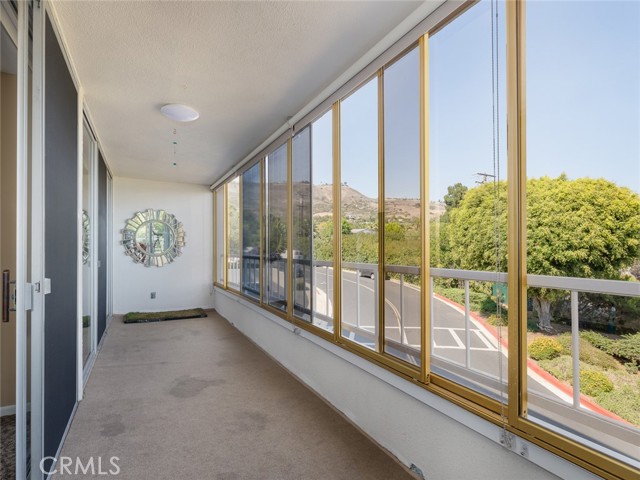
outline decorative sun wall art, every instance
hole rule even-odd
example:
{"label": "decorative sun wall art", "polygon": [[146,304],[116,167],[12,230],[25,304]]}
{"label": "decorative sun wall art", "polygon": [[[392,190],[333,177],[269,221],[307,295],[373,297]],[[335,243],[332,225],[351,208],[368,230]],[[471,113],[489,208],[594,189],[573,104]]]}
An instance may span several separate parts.
{"label": "decorative sun wall art", "polygon": [[182,223],[178,221],[174,215],[162,210],[148,209],[144,211],[135,213],[126,223],[122,233],[122,243],[125,249],[125,253],[131,257],[134,262],[142,264],[147,267],[155,266],[160,267],[173,262],[181,253],[182,249],[185,245],[185,234]]}

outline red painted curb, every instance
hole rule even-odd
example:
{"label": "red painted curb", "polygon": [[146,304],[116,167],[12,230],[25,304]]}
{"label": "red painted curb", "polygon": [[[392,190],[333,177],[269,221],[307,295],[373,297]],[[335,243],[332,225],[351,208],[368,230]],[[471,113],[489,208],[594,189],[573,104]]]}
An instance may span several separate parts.
{"label": "red painted curb", "polygon": [[[527,359],[527,367],[553,385],[564,393],[571,397],[573,396],[573,388],[562,382],[542,368],[533,359]],[[632,424],[615,414],[594,403],[582,393],[580,395],[580,404],[587,407],[590,410],[594,412],[626,424],[631,425]],[[499,336],[496,327],[490,324],[483,318],[474,312],[470,311],[470,315],[473,319],[482,324],[483,327],[493,335],[496,340],[500,342],[503,347],[508,349],[508,340]],[[464,311],[464,306],[434,292],[434,296],[445,303]]]}

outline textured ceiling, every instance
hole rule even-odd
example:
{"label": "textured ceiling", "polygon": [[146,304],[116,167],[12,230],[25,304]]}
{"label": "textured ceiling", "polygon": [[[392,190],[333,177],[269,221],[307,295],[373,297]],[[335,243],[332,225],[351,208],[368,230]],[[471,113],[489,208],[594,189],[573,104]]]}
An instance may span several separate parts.
{"label": "textured ceiling", "polygon": [[[114,175],[169,181],[209,184],[247,155],[301,109],[420,5],[421,1],[250,2],[178,1],[171,2],[127,1],[57,1],[55,11],[85,94],[85,100]],[[175,102],[189,105],[200,111],[200,119],[190,124],[176,124],[158,113],[162,104]],[[177,128],[176,167],[173,167],[173,127]]]}

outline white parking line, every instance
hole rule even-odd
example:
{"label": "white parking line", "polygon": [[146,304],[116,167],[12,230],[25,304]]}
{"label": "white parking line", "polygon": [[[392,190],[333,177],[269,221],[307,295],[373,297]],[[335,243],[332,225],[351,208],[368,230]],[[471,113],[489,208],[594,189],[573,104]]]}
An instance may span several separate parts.
{"label": "white parking line", "polygon": [[[434,327],[433,330],[447,330],[451,335],[456,344],[457,345],[448,345],[440,346],[433,342],[433,348],[448,349],[467,349],[456,331],[464,332],[465,329],[460,327]],[[497,348],[493,345],[482,331],[477,329],[472,329],[469,331],[475,333],[485,346],[486,347],[470,347],[470,351],[491,351],[489,352],[497,351]]]}
{"label": "white parking line", "polygon": [[464,344],[456,333],[454,328],[450,328],[448,329],[451,335],[458,346],[460,348],[464,349],[465,347],[465,345]]}
{"label": "white parking line", "polygon": [[493,350],[497,351],[497,350],[489,340],[485,337],[484,333],[478,330],[476,330],[472,329],[471,331],[475,333],[478,337],[485,345],[487,350]]}

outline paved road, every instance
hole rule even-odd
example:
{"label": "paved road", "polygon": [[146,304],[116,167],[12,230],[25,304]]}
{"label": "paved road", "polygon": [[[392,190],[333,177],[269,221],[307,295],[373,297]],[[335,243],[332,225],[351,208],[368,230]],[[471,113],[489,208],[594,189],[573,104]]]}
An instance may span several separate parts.
{"label": "paved road", "polygon": [[[433,371],[443,376],[468,384],[473,388],[494,397],[500,396],[501,385],[500,378],[507,380],[508,351],[502,347],[494,336],[479,323],[470,318],[468,325],[463,311],[434,296],[432,304],[431,367]],[[385,288],[385,351],[412,364],[419,365],[421,329],[420,320],[420,290],[408,284],[401,285],[397,280],[386,280]],[[342,306],[343,336],[375,351],[378,336],[376,280],[361,276],[355,271],[344,270],[343,275]],[[315,311],[320,313],[331,312],[333,307],[333,268],[317,267],[315,274]],[[528,380],[529,390],[568,401],[567,396],[539,377],[530,373]],[[273,287],[284,284],[284,278],[277,278],[285,274],[274,268]],[[315,319],[315,323],[324,328],[330,328],[330,313],[323,319]],[[304,300],[303,288],[296,295],[296,303],[309,305],[308,297]]]}
{"label": "paved road", "polygon": [[[459,375],[475,384],[483,391],[487,388],[495,395],[499,394],[499,378],[507,378],[507,352],[489,332],[472,320],[466,325],[464,312],[435,297],[432,306],[433,310],[432,345],[432,367],[440,374],[454,378]],[[386,351],[412,363],[419,364],[420,336],[420,290],[406,283],[402,289],[398,281],[388,279],[385,283],[385,338],[393,342],[385,344]],[[369,348],[374,349],[378,329],[376,323],[375,280],[358,276],[354,271],[343,271],[342,310],[344,335]],[[332,298],[333,278],[331,269],[319,268],[316,277],[316,290],[326,299],[327,279],[330,285],[328,298]],[[545,382],[530,376],[528,380],[528,389],[544,394],[557,396],[560,392]],[[397,342],[409,347],[397,350]],[[324,306],[331,304],[325,300]]]}
{"label": "paved road", "polygon": [[[494,398],[499,398],[507,393],[499,380],[507,377],[508,351],[500,346],[496,338],[478,322],[471,319],[466,323],[464,310],[435,297],[432,303],[431,368],[433,372]],[[567,428],[585,432],[596,441],[603,439],[604,444],[629,454],[629,447],[636,444],[619,438],[623,432],[615,422],[607,422],[596,416],[575,415],[569,396],[529,369],[527,381],[529,396],[529,412],[551,422],[556,421]],[[419,364],[420,332],[420,290],[407,284],[402,290],[398,281],[385,281],[385,351],[413,364]],[[376,282],[370,278],[361,277],[354,271],[343,271],[342,305],[343,335],[371,349],[376,349],[377,330],[376,319]],[[314,311],[325,315],[317,315],[313,322],[324,328],[331,329],[333,302],[333,272],[331,268],[317,267],[315,279]],[[302,300],[308,307],[310,298],[301,295],[296,301]]]}

